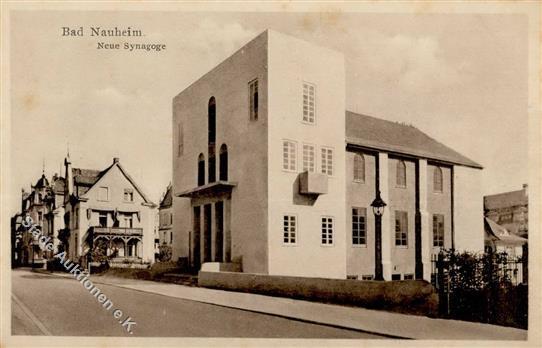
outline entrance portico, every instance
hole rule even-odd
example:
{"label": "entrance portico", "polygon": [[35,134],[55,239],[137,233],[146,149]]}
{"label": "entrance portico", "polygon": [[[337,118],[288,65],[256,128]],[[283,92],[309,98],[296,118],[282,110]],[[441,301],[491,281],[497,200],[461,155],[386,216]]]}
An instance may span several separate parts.
{"label": "entrance portico", "polygon": [[198,270],[205,264],[210,264],[205,267],[212,267],[220,269],[230,268],[232,250],[231,233],[231,192],[235,184],[230,182],[222,181],[221,181],[198,187],[192,190],[178,194],[178,197],[186,197],[191,199],[192,221],[192,231],[189,232],[189,263],[192,268]]}

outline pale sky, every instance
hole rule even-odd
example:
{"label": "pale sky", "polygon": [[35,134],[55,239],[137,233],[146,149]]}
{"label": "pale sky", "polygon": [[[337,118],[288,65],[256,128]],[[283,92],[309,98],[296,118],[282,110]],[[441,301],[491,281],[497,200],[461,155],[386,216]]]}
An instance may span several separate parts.
{"label": "pale sky", "polygon": [[[12,214],[20,209],[20,190],[34,184],[41,175],[43,159],[48,178],[61,169],[68,141],[73,167],[104,170],[115,156],[156,204],[171,179],[171,104],[174,96],[265,29],[273,29],[344,53],[346,65],[346,105],[349,110],[389,120],[412,124],[439,141],[483,165],[483,194],[489,194],[520,189],[528,179],[527,18],[521,15],[482,14],[426,15],[347,13],[327,14],[283,13],[83,12],[25,11],[11,15],[11,106]],[[61,37],[62,26],[130,27],[140,29],[147,35],[138,39],[82,37]],[[161,52],[98,51],[95,47],[100,40],[115,42],[164,43],[168,48]]]}

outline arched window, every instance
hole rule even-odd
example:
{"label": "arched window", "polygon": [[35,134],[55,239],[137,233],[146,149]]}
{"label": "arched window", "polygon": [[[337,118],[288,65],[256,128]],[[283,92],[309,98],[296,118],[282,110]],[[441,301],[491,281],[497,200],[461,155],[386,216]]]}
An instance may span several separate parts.
{"label": "arched window", "polygon": [[364,158],[362,154],[355,154],[354,157],[354,174],[353,172],[354,181],[363,182],[365,181],[365,162]]}
{"label": "arched window", "polygon": [[443,192],[443,175],[442,170],[440,167],[436,167],[434,168],[433,179],[434,191],[437,192]]}
{"label": "arched window", "polygon": [[205,184],[205,159],[203,154],[200,154],[198,158],[198,174],[197,176],[198,186],[201,186]]}
{"label": "arched window", "polygon": [[219,180],[226,181],[228,180],[228,152],[226,144],[222,144],[219,154]]}
{"label": "arched window", "polygon": [[397,161],[396,172],[396,185],[400,187],[406,187],[406,166],[404,161],[403,160],[399,160]]}
{"label": "arched window", "polygon": [[208,145],[215,144],[216,140],[216,102],[214,97],[211,97],[208,103]]}
{"label": "arched window", "polygon": [[208,104],[208,156],[209,160],[208,165],[208,182],[211,183],[216,181],[216,158],[215,154],[216,130],[216,102],[214,97],[211,97]]}

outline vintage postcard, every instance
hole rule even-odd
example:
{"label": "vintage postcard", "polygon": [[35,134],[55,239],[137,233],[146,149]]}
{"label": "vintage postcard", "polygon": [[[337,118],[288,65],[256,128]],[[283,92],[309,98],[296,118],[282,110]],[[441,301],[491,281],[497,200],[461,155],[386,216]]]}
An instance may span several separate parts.
{"label": "vintage postcard", "polygon": [[7,2],[2,3],[1,177],[2,223],[2,346],[387,346],[455,346],[459,345],[540,346],[540,157],[540,4],[536,2],[144,2]]}

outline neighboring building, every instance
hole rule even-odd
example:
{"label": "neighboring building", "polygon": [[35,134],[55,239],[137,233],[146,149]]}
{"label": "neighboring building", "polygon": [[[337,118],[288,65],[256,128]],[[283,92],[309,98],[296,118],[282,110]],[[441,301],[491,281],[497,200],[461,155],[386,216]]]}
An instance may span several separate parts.
{"label": "neighboring building", "polygon": [[513,259],[522,259],[523,251],[523,246],[527,244],[527,239],[518,236],[508,231],[507,229],[488,218],[485,218],[485,250],[488,252],[505,252]]}
{"label": "neighboring building", "polygon": [[66,182],[64,216],[66,227],[61,239],[70,259],[85,263],[88,258],[88,253],[91,249],[112,259],[109,264],[124,263],[145,264],[154,262],[154,221],[156,205],[150,201],[121,165],[118,158],[114,158],[112,164],[104,170],[97,170],[72,168],[69,156],[65,160]]}
{"label": "neighboring building", "polygon": [[45,215],[45,221],[44,230],[51,238],[55,249],[46,256],[49,258],[55,253],[60,251],[59,248],[60,241],[59,236],[65,228],[64,219],[64,200],[66,183],[64,178],[55,174],[52,179],[48,196],[46,200],[47,212]]}
{"label": "neighboring building", "polygon": [[173,220],[172,195],[171,188],[171,184],[169,184],[163,197],[158,208],[159,212],[158,234],[159,240],[159,256],[156,260],[163,261],[170,261],[172,253],[173,234],[172,230]]}
{"label": "neighboring building", "polygon": [[163,198],[160,203],[158,210],[159,210],[159,245],[167,245],[171,246],[173,242],[173,231],[172,233],[173,218],[172,199],[171,184],[168,186]]}
{"label": "neighboring building", "polygon": [[[522,258],[523,265],[522,274],[522,282],[528,282],[528,185],[524,184],[521,190],[514,191],[485,196],[484,199],[484,215],[486,218],[486,248],[491,248],[492,250],[505,251],[511,256],[515,257]],[[489,226],[494,226],[494,230],[505,229],[504,238],[494,241],[494,236],[487,236]],[[521,245],[521,254],[517,251]],[[497,235],[499,233],[492,233]]]}
{"label": "neighboring building", "polygon": [[[413,127],[345,111],[345,72],[343,54],[272,31],[265,31],[176,96],[173,101],[173,260],[182,259],[196,269],[213,270],[231,270],[262,274],[336,278],[373,278],[375,274],[375,251],[380,250],[384,279],[430,278],[432,253],[442,248],[481,251],[484,247],[480,177],[481,166],[431,138]],[[381,225],[382,237],[381,250],[375,242],[375,217],[370,206],[379,190],[386,205]]]}
{"label": "neighboring building", "polygon": [[54,240],[55,234],[54,225],[49,223],[49,215],[54,206],[51,202],[55,200],[54,185],[50,184],[44,173],[37,181],[35,185],[31,185],[31,190],[27,193],[23,188],[21,196],[21,213],[12,218],[12,234],[15,238],[11,241],[15,246],[13,259],[17,261],[14,265],[18,266],[23,265],[43,265],[48,255],[39,245],[37,240],[22,224],[24,218],[30,217],[35,225],[41,232],[42,235],[49,236]]}
{"label": "neighboring building", "polygon": [[524,238],[528,238],[528,185],[524,184],[522,189],[520,190],[491,195],[489,195],[484,197],[484,215],[488,218],[502,226],[510,232]]}

